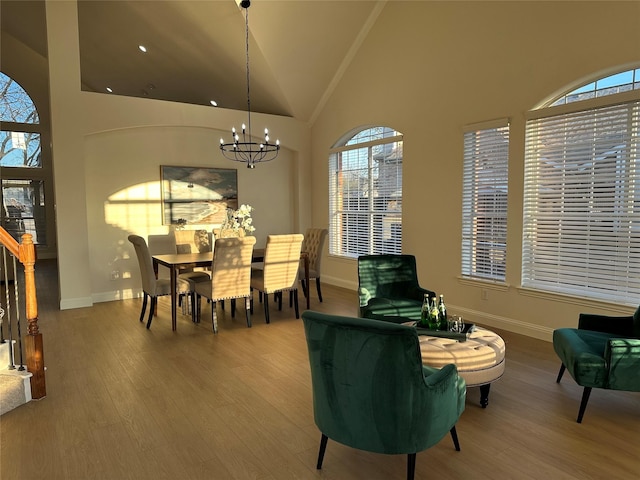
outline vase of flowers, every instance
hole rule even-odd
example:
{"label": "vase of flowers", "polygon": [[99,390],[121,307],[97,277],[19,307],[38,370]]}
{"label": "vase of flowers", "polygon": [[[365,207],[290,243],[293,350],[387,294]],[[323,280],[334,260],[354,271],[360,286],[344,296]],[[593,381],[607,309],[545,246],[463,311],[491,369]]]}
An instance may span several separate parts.
{"label": "vase of flowers", "polygon": [[236,210],[228,208],[226,212],[226,217],[220,228],[220,237],[243,237],[254,232],[255,228],[252,224],[251,212],[253,211],[253,207],[249,205],[243,204]]}

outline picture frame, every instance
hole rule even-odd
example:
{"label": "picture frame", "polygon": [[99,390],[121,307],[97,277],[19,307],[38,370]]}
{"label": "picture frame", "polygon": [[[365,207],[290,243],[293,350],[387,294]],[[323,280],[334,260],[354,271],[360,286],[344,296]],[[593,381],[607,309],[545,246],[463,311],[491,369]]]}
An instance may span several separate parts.
{"label": "picture frame", "polygon": [[161,187],[163,224],[183,227],[187,224],[205,224],[220,225],[226,217],[227,208],[238,209],[237,169],[175,166],[161,165]]}

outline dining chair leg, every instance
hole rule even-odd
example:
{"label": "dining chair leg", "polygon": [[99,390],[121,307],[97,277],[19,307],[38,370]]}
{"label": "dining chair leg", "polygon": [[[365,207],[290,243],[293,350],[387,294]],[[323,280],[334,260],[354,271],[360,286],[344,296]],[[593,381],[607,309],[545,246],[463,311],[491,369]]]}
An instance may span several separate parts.
{"label": "dining chair leg", "polygon": [[264,306],[265,320],[267,324],[270,323],[269,312],[269,307],[268,294],[266,293],[264,293],[264,300],[263,302]]}
{"label": "dining chair leg", "polygon": [[194,292],[194,298],[192,306],[192,319],[194,323],[199,323],[200,321],[201,307],[201,295],[198,294]]}
{"label": "dining chair leg", "polygon": [[216,309],[216,302],[212,301],[211,304],[211,315],[213,332],[217,334],[218,332],[217,316]]}
{"label": "dining chair leg", "polygon": [[245,297],[245,311],[247,323],[248,328],[251,328],[252,324],[251,323],[251,303],[252,303],[249,297]]}
{"label": "dining chair leg", "polygon": [[148,329],[150,329],[155,309],[157,305],[157,297],[151,297],[150,309],[149,312],[148,319],[146,327]]}
{"label": "dining chair leg", "polygon": [[231,314],[232,318],[235,318],[236,304],[236,299],[231,299]]}
{"label": "dining chair leg", "polygon": [[319,277],[316,277],[316,286],[319,299],[320,302],[324,301],[322,299],[320,279]]}
{"label": "dining chair leg", "polygon": [[296,288],[295,290],[293,290],[294,301],[295,313],[296,319],[298,319],[300,318],[299,313],[298,294],[298,292]]}
{"label": "dining chair leg", "polygon": [[147,305],[148,297],[148,296],[144,291],[143,294],[143,300],[141,312],[140,317],[140,322],[143,322],[144,317]]}
{"label": "dining chair leg", "polygon": [[281,311],[282,309],[282,302],[283,292],[281,291],[273,295],[277,295],[278,301],[278,310]]}

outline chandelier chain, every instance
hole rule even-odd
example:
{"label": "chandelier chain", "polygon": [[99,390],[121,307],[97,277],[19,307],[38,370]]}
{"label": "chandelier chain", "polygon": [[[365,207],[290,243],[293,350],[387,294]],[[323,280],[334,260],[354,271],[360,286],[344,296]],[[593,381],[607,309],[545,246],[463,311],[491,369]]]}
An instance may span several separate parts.
{"label": "chandelier chain", "polygon": [[274,143],[270,142],[268,130],[265,127],[264,137],[264,141],[259,143],[252,141],[251,118],[250,81],[249,40],[249,30],[248,9],[250,5],[250,0],[243,0],[239,5],[245,9],[245,41],[246,63],[247,103],[247,108],[248,122],[246,126],[243,123],[241,135],[232,127],[232,138],[231,142],[225,142],[223,138],[220,141],[220,148],[224,157],[230,160],[245,163],[248,168],[254,168],[256,163],[270,161],[276,158],[279,152],[280,146],[279,139]]}

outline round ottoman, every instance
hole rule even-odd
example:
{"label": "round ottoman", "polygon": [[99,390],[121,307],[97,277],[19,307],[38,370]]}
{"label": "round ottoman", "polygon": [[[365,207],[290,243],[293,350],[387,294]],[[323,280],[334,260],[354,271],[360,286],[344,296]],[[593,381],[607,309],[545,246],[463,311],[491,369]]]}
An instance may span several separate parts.
{"label": "round ottoman", "polygon": [[461,342],[454,339],[424,335],[419,335],[419,340],[423,365],[439,368],[452,363],[456,365],[459,374],[465,381],[468,386],[480,386],[481,398],[480,403],[484,409],[488,404],[488,397],[491,383],[503,375],[505,367],[505,344],[503,339],[496,333],[477,326],[465,342]]}

